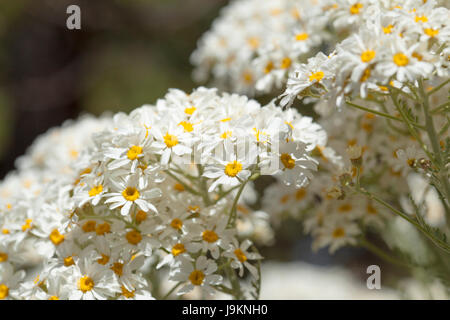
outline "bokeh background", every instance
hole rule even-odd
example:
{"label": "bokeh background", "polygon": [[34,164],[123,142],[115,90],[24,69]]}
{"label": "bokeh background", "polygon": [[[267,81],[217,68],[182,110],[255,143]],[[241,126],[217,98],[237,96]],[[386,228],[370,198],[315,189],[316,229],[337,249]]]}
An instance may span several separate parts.
{"label": "bokeh background", "polygon": [[[201,35],[208,30],[214,18],[218,16],[220,8],[228,3],[224,0],[15,0],[2,0],[0,4],[0,179],[14,168],[14,159],[23,154],[36,137],[51,127],[61,125],[66,119],[74,119],[85,112],[99,115],[105,112],[129,111],[146,103],[153,103],[165,94],[168,88],[176,87],[188,91],[197,86],[191,79],[192,68],[189,62],[189,57]],[[288,222],[277,231],[276,245],[262,249],[264,257],[278,261],[300,260],[316,265],[345,267],[363,286],[367,277],[366,268],[372,264],[380,265],[383,271],[382,285],[392,284],[399,272],[362,249],[346,248],[331,257],[325,249],[312,254],[310,239],[301,236],[301,226],[294,222]],[[66,29],[67,7],[73,3],[81,7],[82,30],[70,30]]]}

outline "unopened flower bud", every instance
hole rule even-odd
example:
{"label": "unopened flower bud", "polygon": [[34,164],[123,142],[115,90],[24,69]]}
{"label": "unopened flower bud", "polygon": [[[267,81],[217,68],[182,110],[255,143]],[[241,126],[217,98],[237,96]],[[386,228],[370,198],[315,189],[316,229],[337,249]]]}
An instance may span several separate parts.
{"label": "unopened flower bud", "polygon": [[361,167],[362,163],[362,149],[360,146],[356,145],[351,145],[353,146],[349,146],[346,151],[350,159],[353,166],[356,167]]}

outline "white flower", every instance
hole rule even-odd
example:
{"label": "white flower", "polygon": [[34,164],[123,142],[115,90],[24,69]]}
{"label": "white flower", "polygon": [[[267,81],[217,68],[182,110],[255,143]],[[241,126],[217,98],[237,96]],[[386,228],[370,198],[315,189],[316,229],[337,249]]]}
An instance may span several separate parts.
{"label": "white flower", "polygon": [[342,219],[331,218],[326,218],[324,224],[318,231],[318,235],[312,247],[316,249],[329,245],[329,252],[333,253],[339,248],[345,245],[357,245],[356,235],[357,237],[361,232],[359,228],[355,223],[346,221]]}
{"label": "white flower", "polygon": [[248,252],[248,248],[252,245],[251,241],[247,240],[243,241],[239,247],[237,240],[234,239],[233,244],[229,248],[223,255],[232,259],[233,259],[231,263],[231,267],[235,269],[239,269],[239,276],[242,277],[244,272],[244,267],[248,269],[253,277],[257,279],[259,278],[258,269],[247,261],[252,260],[257,260],[262,259],[262,256],[257,253],[253,252]]}
{"label": "white flower", "polygon": [[217,269],[216,263],[212,260],[208,259],[204,256],[201,256],[194,262],[185,259],[181,259],[181,263],[178,268],[171,272],[170,280],[182,282],[189,282],[178,291],[177,294],[182,295],[192,291],[196,286],[201,287],[206,294],[212,295],[214,292],[213,286],[219,285],[222,281],[222,276],[214,274]]}
{"label": "white flower", "polygon": [[216,164],[207,166],[203,176],[210,179],[216,179],[211,185],[208,190],[208,192],[213,192],[217,186],[222,185],[229,186],[233,187],[242,183],[249,178],[251,173],[248,169],[251,163],[247,163],[247,159],[239,159],[235,156],[231,157],[230,161],[226,161],[215,159]]}
{"label": "white flower", "polygon": [[104,202],[108,204],[111,203],[110,208],[114,209],[121,206],[121,214],[124,216],[128,215],[131,209],[136,205],[142,210],[146,212],[150,210],[157,212],[156,208],[149,200],[160,197],[161,193],[160,189],[156,188],[151,189],[148,181],[138,178],[140,177],[136,174],[129,176],[122,180],[123,179],[112,180],[111,183],[113,186],[111,192],[116,190],[119,192],[112,192],[105,195],[108,199]]}
{"label": "white flower", "polygon": [[115,276],[113,271],[91,260],[90,257],[84,257],[78,260],[71,270],[73,274],[70,274],[68,282],[71,287],[71,291],[69,297],[70,300],[104,300],[114,296],[120,292],[120,287]]}
{"label": "white flower", "polygon": [[0,264],[0,300],[7,300],[21,298],[17,295],[20,282],[24,279],[25,275],[25,271],[21,270],[19,271],[15,271],[13,265],[7,262]]}
{"label": "white flower", "polygon": [[287,83],[287,87],[284,93],[279,97],[282,98],[279,105],[286,106],[290,106],[293,102],[294,99],[306,89],[312,87],[319,89],[323,88],[323,83],[332,78],[335,75],[330,71],[331,59],[322,53],[320,51],[317,56],[309,59],[307,64],[301,64],[296,67],[292,73],[290,73]]}

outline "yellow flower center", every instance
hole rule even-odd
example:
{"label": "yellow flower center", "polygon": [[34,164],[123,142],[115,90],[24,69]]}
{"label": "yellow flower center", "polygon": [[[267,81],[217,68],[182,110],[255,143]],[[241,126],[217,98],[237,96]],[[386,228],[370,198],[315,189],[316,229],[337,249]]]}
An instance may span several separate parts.
{"label": "yellow flower center", "polygon": [[51,296],[51,298],[50,296],[48,300],[60,300],[59,297],[55,296]]}
{"label": "yellow flower center", "polygon": [[232,177],[236,177],[239,172],[242,171],[242,164],[239,162],[235,160],[236,161],[230,162],[225,166],[225,167],[224,171],[227,176]]}
{"label": "yellow flower center", "polygon": [[103,187],[100,183],[100,185],[95,186],[91,189],[90,189],[89,193],[88,193],[90,197],[93,197],[99,194],[103,191]]}
{"label": "yellow flower center", "polygon": [[128,201],[134,201],[138,199],[140,195],[137,189],[133,187],[127,187],[122,193],[123,197]]}
{"label": "yellow flower center", "polygon": [[319,82],[323,79],[324,75],[324,72],[320,71],[316,71],[318,72],[311,73],[311,75],[309,77],[309,81],[312,82],[314,81]]}
{"label": "yellow flower center", "polygon": [[185,246],[181,243],[176,243],[172,248],[171,252],[173,256],[178,256],[178,255],[183,253],[186,252]]}
{"label": "yellow flower center", "polygon": [[296,191],[295,197],[297,201],[301,201],[305,197],[307,193],[305,188],[301,188]]}
{"label": "yellow flower center", "polygon": [[111,229],[111,227],[109,223],[105,222],[105,223],[100,224],[96,227],[95,231],[97,235],[105,235],[106,233],[110,233]]}
{"label": "yellow flower center", "polygon": [[187,121],[181,121],[178,125],[184,126],[183,127],[185,132],[192,132],[193,130],[193,124]]}
{"label": "yellow flower center", "polygon": [[295,161],[289,154],[285,153],[284,153],[282,155],[281,153],[280,159],[286,169],[293,169],[295,166]]}
{"label": "yellow flower center", "polygon": [[139,146],[135,146],[135,145],[129,149],[127,153],[127,157],[131,160],[135,160],[139,158],[139,157],[143,152],[143,148]]}
{"label": "yellow flower center", "polygon": [[364,8],[362,7],[364,6],[360,3],[355,3],[355,4],[351,6],[349,10],[352,15],[355,15],[360,13],[360,9]]}
{"label": "yellow flower center", "polygon": [[168,133],[166,133],[166,135],[162,138],[164,138],[164,142],[168,148],[171,148],[177,145],[178,143],[178,138],[174,135],[172,135]]}
{"label": "yellow flower center", "polygon": [[390,34],[392,33],[393,25],[391,25],[391,24],[387,26],[382,28],[383,32],[386,34]]}
{"label": "yellow flower center", "polygon": [[260,42],[259,38],[256,37],[252,37],[247,40],[248,42],[248,43],[252,49],[257,49],[259,46]]}
{"label": "yellow flower center", "polygon": [[64,264],[67,268],[68,267],[75,264],[72,256],[67,256],[69,257],[64,258]]}
{"label": "yellow flower center", "polygon": [[438,29],[426,28],[424,30],[425,34],[431,37],[434,37],[439,34],[439,30]]}
{"label": "yellow flower center", "polygon": [[123,285],[121,286],[122,296],[123,296],[127,298],[133,298],[135,296],[135,292],[133,291],[128,291]]}
{"label": "yellow flower center", "polygon": [[338,209],[338,211],[343,212],[348,212],[352,210],[352,205],[347,203],[348,204],[345,204],[341,205]]}
{"label": "yellow flower center", "polygon": [[54,229],[50,234],[50,236],[49,237],[53,244],[57,246],[57,245],[61,244],[64,240],[65,239],[64,235],[61,235],[57,229]]}
{"label": "yellow flower center", "polygon": [[135,218],[137,223],[140,223],[147,219],[147,213],[145,211],[141,210],[140,209],[137,213]]}
{"label": "yellow flower center", "polygon": [[219,239],[218,234],[211,230],[205,230],[202,234],[202,236],[203,240],[209,243],[213,243],[217,241]]}
{"label": "yellow flower center", "polygon": [[248,84],[252,83],[253,79],[253,78],[252,74],[248,72],[244,72],[242,76],[245,83],[246,82]]}
{"label": "yellow flower center", "polygon": [[420,54],[416,52],[413,52],[412,55],[412,57],[416,58],[418,61],[422,61],[423,60],[423,56]]}
{"label": "yellow flower center", "polygon": [[226,139],[232,136],[232,131],[226,131],[224,132],[219,136],[223,139]]}
{"label": "yellow flower center", "polygon": [[405,66],[409,64],[409,59],[405,54],[401,53],[398,53],[394,55],[393,60],[396,65],[401,67]]}
{"label": "yellow flower center", "polygon": [[25,224],[21,227],[23,232],[24,232],[30,229],[31,227],[32,229],[31,222],[32,224],[32,219],[26,219],[25,222]]}
{"label": "yellow flower center", "polygon": [[240,248],[236,248],[238,249],[234,250],[234,253],[238,260],[243,263],[243,262],[247,261],[247,257],[244,253]]}
{"label": "yellow flower center", "polygon": [[288,57],[284,57],[286,58],[282,59],[281,64],[281,69],[286,69],[290,67],[292,62],[292,60]]}
{"label": "yellow flower center", "polygon": [[183,225],[183,224],[182,220],[181,220],[177,218],[176,218],[172,220],[170,224],[171,227],[177,230],[181,230],[181,229]]}
{"label": "yellow flower center", "polygon": [[297,34],[295,38],[297,42],[298,41],[304,41],[308,39],[309,37],[308,33],[300,33],[298,34]]}
{"label": "yellow flower center", "polygon": [[377,210],[373,205],[369,204],[367,206],[367,212],[372,215],[376,215],[377,214]]}
{"label": "yellow flower center", "polygon": [[280,198],[280,203],[284,204],[287,203],[290,197],[287,193],[286,195],[285,195]]}
{"label": "yellow flower center", "polygon": [[374,50],[365,50],[361,55],[361,61],[365,63],[369,62],[374,59],[375,55],[376,54]]}
{"label": "yellow flower center", "polygon": [[120,277],[121,275],[122,277],[123,271],[123,265],[124,267],[123,263],[117,262],[115,262],[111,267],[111,269],[114,273]]}
{"label": "yellow flower center", "polygon": [[415,18],[415,22],[420,22],[424,23],[428,21],[428,20],[427,16],[423,15],[421,16],[416,16]]}
{"label": "yellow flower center", "polygon": [[189,279],[192,284],[198,286],[202,284],[204,280],[205,276],[203,272],[199,270],[193,270],[189,276]]}
{"label": "yellow flower center", "polygon": [[93,289],[95,284],[94,283],[93,279],[88,276],[83,276],[85,277],[80,278],[78,282],[78,286],[80,290],[84,293],[85,293],[92,290]]}
{"label": "yellow flower center", "polygon": [[183,185],[179,183],[176,183],[174,186],[174,188],[176,191],[183,192],[185,189]]}
{"label": "yellow flower center", "polygon": [[341,238],[345,236],[345,230],[343,228],[340,227],[336,228],[333,232],[332,237],[335,238]]}
{"label": "yellow flower center", "polygon": [[106,265],[109,261],[110,257],[108,255],[102,254],[101,253],[101,258],[97,259],[97,263],[101,264],[102,265]]}
{"label": "yellow flower center", "polygon": [[5,252],[0,252],[0,263],[4,262],[8,260],[8,254],[4,253]]}
{"label": "yellow flower center", "polygon": [[9,294],[9,288],[4,284],[0,284],[0,300],[2,300],[6,298]]}
{"label": "yellow flower center", "polygon": [[184,111],[185,113],[191,115],[196,111],[196,107],[192,106],[193,107],[185,108]]}
{"label": "yellow flower center", "polygon": [[141,233],[135,230],[134,230],[127,232],[126,237],[127,241],[131,244],[136,245],[142,240],[142,236]]}
{"label": "yellow flower center", "polygon": [[88,232],[94,232],[96,228],[96,221],[90,220],[84,223],[82,227],[82,230],[87,233]]}
{"label": "yellow flower center", "polygon": [[364,82],[369,78],[371,74],[371,71],[370,66],[368,69],[367,67],[364,71],[363,75],[361,77],[360,82]]}
{"label": "yellow flower center", "polygon": [[269,61],[266,65],[264,69],[264,73],[268,74],[269,73],[273,70],[274,66],[273,62]]}

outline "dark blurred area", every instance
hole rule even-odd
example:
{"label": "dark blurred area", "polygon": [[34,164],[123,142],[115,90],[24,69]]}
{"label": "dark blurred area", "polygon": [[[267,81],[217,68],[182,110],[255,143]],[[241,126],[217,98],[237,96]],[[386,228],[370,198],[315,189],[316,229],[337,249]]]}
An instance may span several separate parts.
{"label": "dark blurred area", "polygon": [[[0,178],[14,168],[14,160],[23,153],[36,137],[51,127],[61,125],[65,120],[76,118],[82,113],[101,114],[105,111],[129,111],[145,103],[153,103],[171,87],[189,90],[196,86],[191,79],[191,68],[189,57],[201,35],[209,28],[212,21],[227,1],[222,0],[22,0],[0,1]],[[81,30],[70,30],[66,27],[67,7],[74,4],[81,8]]]}

